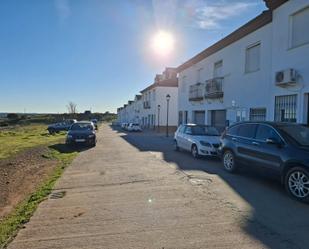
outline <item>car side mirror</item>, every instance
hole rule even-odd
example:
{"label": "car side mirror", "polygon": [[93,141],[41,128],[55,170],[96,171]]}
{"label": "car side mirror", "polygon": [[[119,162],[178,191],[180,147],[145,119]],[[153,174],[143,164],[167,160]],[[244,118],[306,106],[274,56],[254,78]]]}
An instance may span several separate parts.
{"label": "car side mirror", "polygon": [[271,144],[281,146],[282,144],[282,142],[281,141],[277,141],[279,140],[275,138],[267,138],[266,141],[267,144]]}

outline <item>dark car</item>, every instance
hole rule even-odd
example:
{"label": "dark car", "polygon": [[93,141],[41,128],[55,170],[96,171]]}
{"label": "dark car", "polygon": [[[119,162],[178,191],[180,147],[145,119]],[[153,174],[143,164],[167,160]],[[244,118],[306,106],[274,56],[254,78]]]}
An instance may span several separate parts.
{"label": "dark car", "polygon": [[96,137],[95,128],[92,122],[86,121],[80,121],[82,122],[77,122],[72,125],[69,130],[66,139],[66,143],[70,145],[81,144],[83,144],[91,146],[95,146],[96,144]]}
{"label": "dark car", "polygon": [[70,119],[72,120],[66,120],[62,122],[58,123],[55,123],[48,126],[47,129],[50,134],[52,134],[62,131],[68,131],[72,124],[76,123],[77,121],[74,119]]}
{"label": "dark car", "polygon": [[222,157],[223,167],[229,172],[235,172],[239,164],[253,166],[269,170],[278,174],[288,193],[294,198],[301,201],[309,202],[309,128],[303,125],[288,123],[262,122],[242,122],[229,127],[223,134],[221,138],[221,143],[220,150]]}

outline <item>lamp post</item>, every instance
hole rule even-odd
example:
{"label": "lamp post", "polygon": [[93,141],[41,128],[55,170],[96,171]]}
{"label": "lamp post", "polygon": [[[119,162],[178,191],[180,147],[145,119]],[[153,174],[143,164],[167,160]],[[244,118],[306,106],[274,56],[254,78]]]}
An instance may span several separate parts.
{"label": "lamp post", "polygon": [[157,106],[158,110],[158,132],[160,132],[160,107],[162,106],[159,105]]}
{"label": "lamp post", "polygon": [[169,110],[169,102],[171,97],[168,93],[166,96],[167,106],[167,113],[166,128],[166,136],[167,138],[169,134],[168,133],[168,124]]}

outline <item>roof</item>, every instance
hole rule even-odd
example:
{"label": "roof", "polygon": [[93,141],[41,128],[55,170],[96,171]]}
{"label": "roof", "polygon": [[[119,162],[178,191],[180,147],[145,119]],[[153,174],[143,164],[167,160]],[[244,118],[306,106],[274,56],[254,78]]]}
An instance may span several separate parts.
{"label": "roof", "polygon": [[156,87],[178,87],[178,78],[174,78],[172,79],[168,79],[159,81],[152,84],[146,88],[141,91],[141,93],[145,93],[144,92],[152,89]]}
{"label": "roof", "polygon": [[273,10],[277,8],[281,5],[288,1],[289,0],[264,0],[265,3],[267,7],[271,10]]}
{"label": "roof", "polygon": [[201,52],[184,63],[177,68],[177,71],[180,72],[193,65],[213,54],[233,43],[238,40],[239,40],[247,35],[264,26],[272,21],[272,11],[268,10],[267,10],[258,16],[239,28],[227,36]]}

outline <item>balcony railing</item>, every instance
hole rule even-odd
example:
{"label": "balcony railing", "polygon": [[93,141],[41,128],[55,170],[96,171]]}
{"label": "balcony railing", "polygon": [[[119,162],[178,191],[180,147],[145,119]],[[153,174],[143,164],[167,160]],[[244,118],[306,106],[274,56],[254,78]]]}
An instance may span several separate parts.
{"label": "balcony railing", "polygon": [[150,101],[144,101],[143,104],[144,109],[150,109],[151,108],[150,103]]}
{"label": "balcony railing", "polygon": [[201,83],[196,83],[198,84],[191,85],[189,89],[189,101],[199,101],[203,100],[204,96],[204,94],[205,84]]}
{"label": "balcony railing", "polygon": [[211,99],[222,98],[224,94],[223,89],[222,91],[223,79],[225,78],[221,77],[217,77],[206,81],[205,94],[205,98],[207,99]]}

